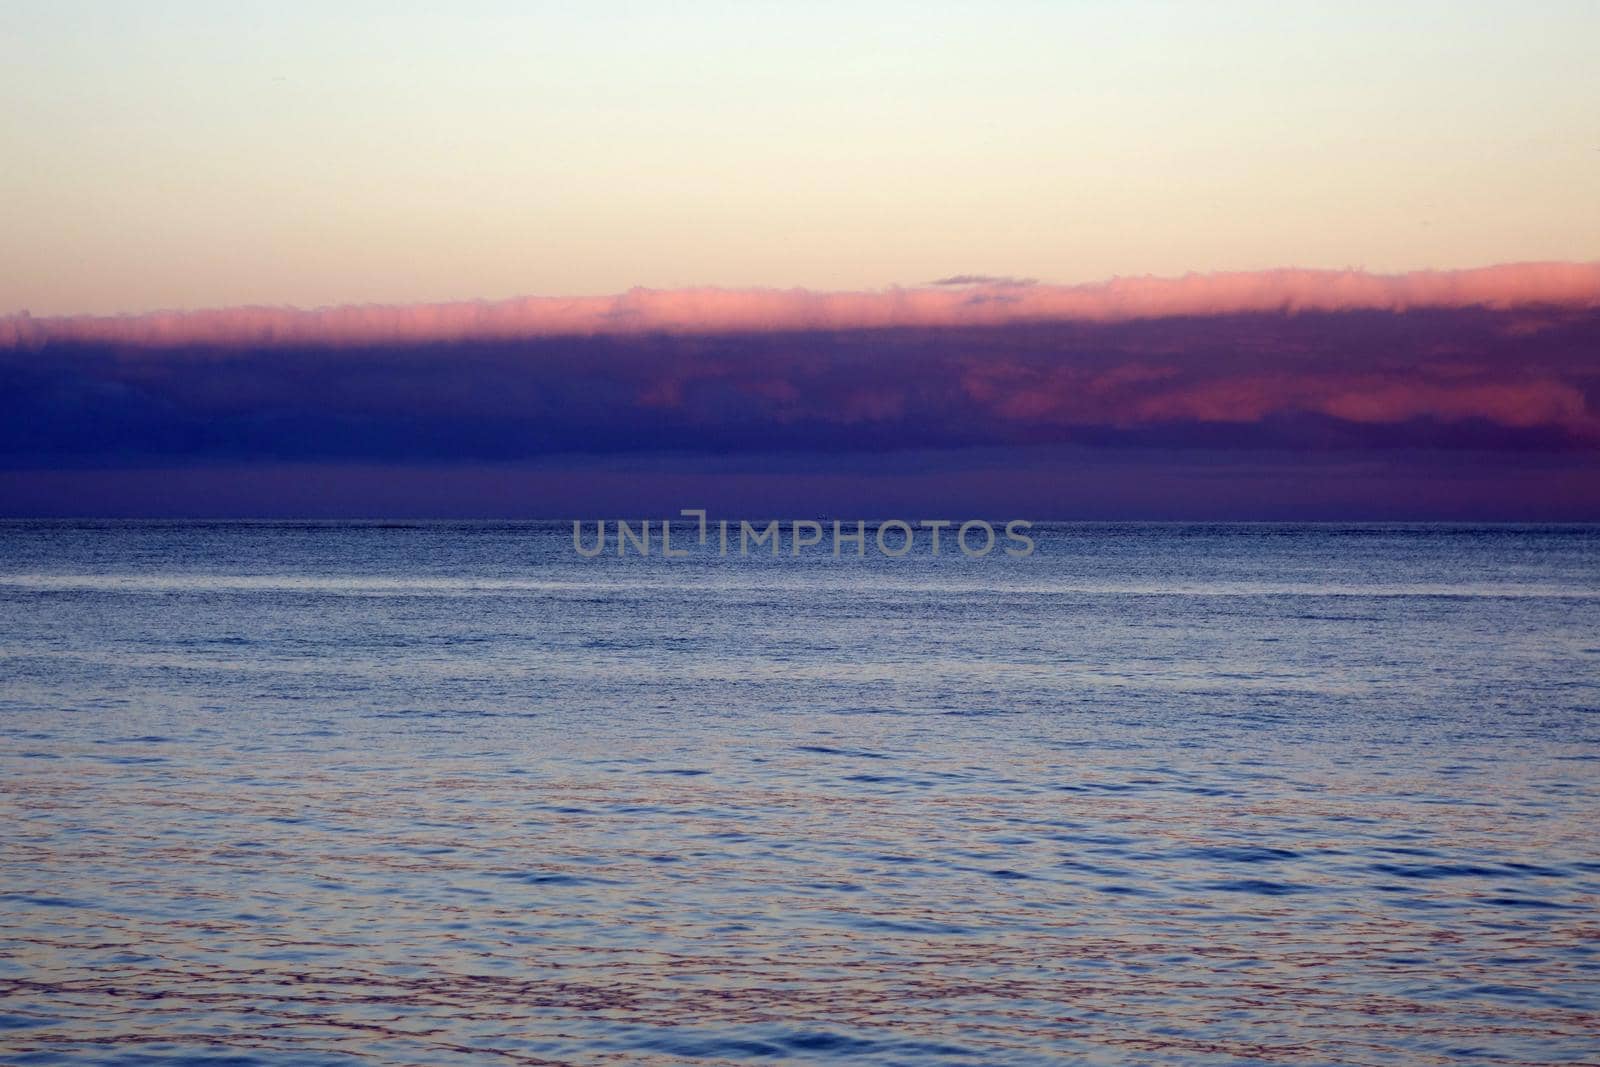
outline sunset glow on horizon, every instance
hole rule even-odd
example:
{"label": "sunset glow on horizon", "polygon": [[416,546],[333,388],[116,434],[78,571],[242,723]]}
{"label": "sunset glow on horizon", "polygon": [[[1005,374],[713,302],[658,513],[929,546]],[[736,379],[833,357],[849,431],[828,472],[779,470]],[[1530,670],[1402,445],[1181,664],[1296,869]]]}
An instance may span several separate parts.
{"label": "sunset glow on horizon", "polygon": [[1600,307],[1600,262],[1507,264],[1462,271],[1428,271],[1386,276],[1354,271],[1271,270],[1162,278],[1134,277],[1078,286],[1042,285],[1031,279],[966,275],[937,280],[928,286],[848,292],[709,288],[664,291],[637,288],[612,296],[566,298],[533,296],[508,300],[406,305],[352,305],[306,309],[258,306],[109,316],[0,316],[0,348],[36,348],[47,343],[128,345],[141,347],[399,344],[643,333],[700,334],[839,329],[994,326],[1057,322],[1116,322],[1188,316],[1203,317],[1241,314],[1486,308],[1502,312],[1518,308],[1578,311]]}

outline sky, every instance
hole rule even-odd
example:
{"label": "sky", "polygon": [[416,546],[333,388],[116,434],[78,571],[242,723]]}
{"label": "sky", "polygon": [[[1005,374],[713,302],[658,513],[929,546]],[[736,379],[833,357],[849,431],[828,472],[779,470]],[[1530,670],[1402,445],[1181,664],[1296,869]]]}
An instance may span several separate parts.
{"label": "sky", "polygon": [[5,212],[0,310],[62,315],[259,304],[392,303],[717,285],[861,289],[981,272],[1075,284],[1122,275],[1308,266],[1394,271],[1600,256],[1600,81],[1592,73],[1600,10],[1594,2],[1406,3],[705,3],[139,3],[14,0],[0,7],[0,212]]}
{"label": "sky", "polygon": [[1138,3],[563,4],[21,3],[0,6],[0,514],[541,515],[707,501],[746,511],[958,507],[1094,518],[1599,518],[1600,80],[1592,75],[1600,6],[1592,3],[1220,4]]}

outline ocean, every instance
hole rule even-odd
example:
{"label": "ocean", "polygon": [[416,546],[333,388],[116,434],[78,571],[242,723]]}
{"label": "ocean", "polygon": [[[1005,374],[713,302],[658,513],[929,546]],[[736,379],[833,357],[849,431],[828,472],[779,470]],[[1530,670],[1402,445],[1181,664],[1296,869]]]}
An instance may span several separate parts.
{"label": "ocean", "polygon": [[0,1060],[9,1064],[704,1064],[776,1061],[882,1064],[1546,1064],[1600,1060],[1600,526],[1037,524],[1033,555],[851,555],[580,557],[568,523],[269,523],[13,522],[0,524]]}

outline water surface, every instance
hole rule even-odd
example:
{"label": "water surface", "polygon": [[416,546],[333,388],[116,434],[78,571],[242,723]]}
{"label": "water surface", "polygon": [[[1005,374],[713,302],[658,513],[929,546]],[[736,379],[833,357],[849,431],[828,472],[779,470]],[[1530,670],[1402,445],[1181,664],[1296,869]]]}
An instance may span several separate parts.
{"label": "water surface", "polygon": [[1066,525],[1040,528],[1033,558],[581,560],[560,524],[0,524],[0,1047],[7,1063],[726,1063],[768,1059],[875,1063],[1572,1063],[1600,1055],[1600,527]]}

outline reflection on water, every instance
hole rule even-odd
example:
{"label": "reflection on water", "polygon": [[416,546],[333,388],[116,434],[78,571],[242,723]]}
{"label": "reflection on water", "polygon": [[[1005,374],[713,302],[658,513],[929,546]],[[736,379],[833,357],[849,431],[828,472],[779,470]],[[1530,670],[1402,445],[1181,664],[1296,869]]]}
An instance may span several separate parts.
{"label": "reflection on water", "polygon": [[1571,1063],[1600,1055],[1600,530],[1571,528],[1057,527],[1027,561],[577,561],[561,526],[0,525],[0,1050],[15,1063],[655,1063],[849,1059],[877,1063]]}

